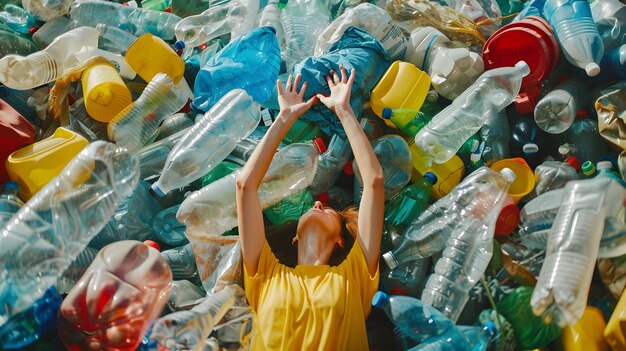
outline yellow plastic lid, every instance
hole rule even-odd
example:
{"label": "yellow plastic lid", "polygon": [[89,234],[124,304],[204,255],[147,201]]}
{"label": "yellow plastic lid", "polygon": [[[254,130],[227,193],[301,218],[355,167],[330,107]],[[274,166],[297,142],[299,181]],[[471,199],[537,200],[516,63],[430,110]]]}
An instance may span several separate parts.
{"label": "yellow plastic lid", "polygon": [[129,90],[113,65],[104,63],[91,66],[83,72],[82,81],[82,85],[84,97],[84,102],[87,113],[94,119],[103,123],[107,123],[115,116],[127,106],[132,103],[132,98]]}
{"label": "yellow plastic lid", "polygon": [[128,49],[125,58],[127,62],[145,82],[150,82],[155,75],[159,73],[166,73],[177,85],[183,76],[185,65],[181,57],[162,39],[153,35],[149,32],[136,39]]}
{"label": "yellow plastic lid", "polygon": [[517,204],[523,197],[531,192],[535,185],[534,173],[532,170],[523,158],[508,158],[510,159],[505,159],[495,162],[490,168],[499,172],[505,168],[508,168],[515,173],[516,177],[510,187],[508,193]]}

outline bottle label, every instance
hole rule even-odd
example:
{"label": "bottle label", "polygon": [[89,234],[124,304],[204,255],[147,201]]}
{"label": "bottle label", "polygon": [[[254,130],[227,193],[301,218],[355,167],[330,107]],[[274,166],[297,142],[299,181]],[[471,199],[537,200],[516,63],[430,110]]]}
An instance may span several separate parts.
{"label": "bottle label", "polygon": [[407,48],[407,44],[408,40],[404,35],[400,27],[396,25],[390,21],[383,32],[384,34],[380,40],[381,44],[385,47],[389,56],[395,59],[404,59]]}

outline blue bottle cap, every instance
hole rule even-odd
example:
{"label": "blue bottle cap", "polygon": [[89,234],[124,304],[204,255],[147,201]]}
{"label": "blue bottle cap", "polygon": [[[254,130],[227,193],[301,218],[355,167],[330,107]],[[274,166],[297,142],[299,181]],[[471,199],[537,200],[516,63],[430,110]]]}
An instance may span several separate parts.
{"label": "blue bottle cap", "polygon": [[373,306],[378,308],[382,307],[385,303],[387,303],[389,299],[389,295],[382,291],[377,291],[374,296],[372,300],[372,304]]}
{"label": "blue bottle cap", "polygon": [[390,118],[392,114],[392,110],[389,108],[383,108],[382,112],[382,116],[384,119],[388,119]]}
{"label": "blue bottle cap", "polygon": [[179,40],[175,42],[174,46],[177,51],[179,50],[183,50],[186,46],[184,42],[185,41]]}
{"label": "blue bottle cap", "polygon": [[4,189],[7,190],[14,190],[19,191],[19,184],[15,182],[9,181],[4,183]]}
{"label": "blue bottle cap", "polygon": [[151,185],[151,190],[160,198],[165,197],[166,195],[166,193],[162,191],[163,190],[159,187],[158,182]]}
{"label": "blue bottle cap", "polygon": [[490,321],[487,321],[484,326],[484,330],[488,332],[490,337],[492,338],[496,336],[498,330],[494,322]]}
{"label": "blue bottle cap", "polygon": [[430,172],[427,172],[424,174],[424,178],[431,182],[433,184],[437,183],[438,179],[436,175],[434,173]]}

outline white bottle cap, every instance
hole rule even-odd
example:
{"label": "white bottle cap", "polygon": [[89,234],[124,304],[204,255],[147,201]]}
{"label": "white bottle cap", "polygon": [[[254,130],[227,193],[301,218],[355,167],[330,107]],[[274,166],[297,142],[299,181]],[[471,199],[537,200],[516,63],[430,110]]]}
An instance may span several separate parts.
{"label": "white bottle cap", "polygon": [[594,62],[590,62],[592,63],[588,63],[585,67],[585,70],[588,76],[593,77],[599,74],[601,69],[600,70],[600,66]]}
{"label": "white bottle cap", "polygon": [[526,154],[536,153],[539,151],[539,147],[536,144],[532,143],[527,143],[522,147],[522,151]]}
{"label": "white bottle cap", "polygon": [[611,162],[609,161],[601,161],[597,163],[596,166],[597,169],[609,169],[609,170],[613,168],[613,166]]}
{"label": "white bottle cap", "polygon": [[503,168],[500,172],[510,183],[513,183],[515,180],[517,176],[516,175],[511,169],[507,168]]}
{"label": "white bottle cap", "polygon": [[395,269],[397,266],[397,262],[392,252],[390,251],[382,255],[385,262],[390,269]]}

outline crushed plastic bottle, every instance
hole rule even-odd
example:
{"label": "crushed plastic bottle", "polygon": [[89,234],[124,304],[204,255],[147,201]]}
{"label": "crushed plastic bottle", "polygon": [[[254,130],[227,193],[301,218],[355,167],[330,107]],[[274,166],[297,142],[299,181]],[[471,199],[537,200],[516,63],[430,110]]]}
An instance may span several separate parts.
{"label": "crushed plastic bottle", "polygon": [[99,141],[90,144],[64,168],[60,175],[51,181],[23,206],[15,217],[20,219],[9,223],[2,231],[3,243],[0,247],[0,260],[3,264],[1,274],[3,278],[0,282],[0,299],[5,308],[0,311],[0,325],[4,324],[13,316],[25,310],[49,288],[55,285],[56,280],[67,268],[73,260],[106,223],[119,203],[132,192],[138,181],[138,162],[136,158],[123,149],[109,143]]}

